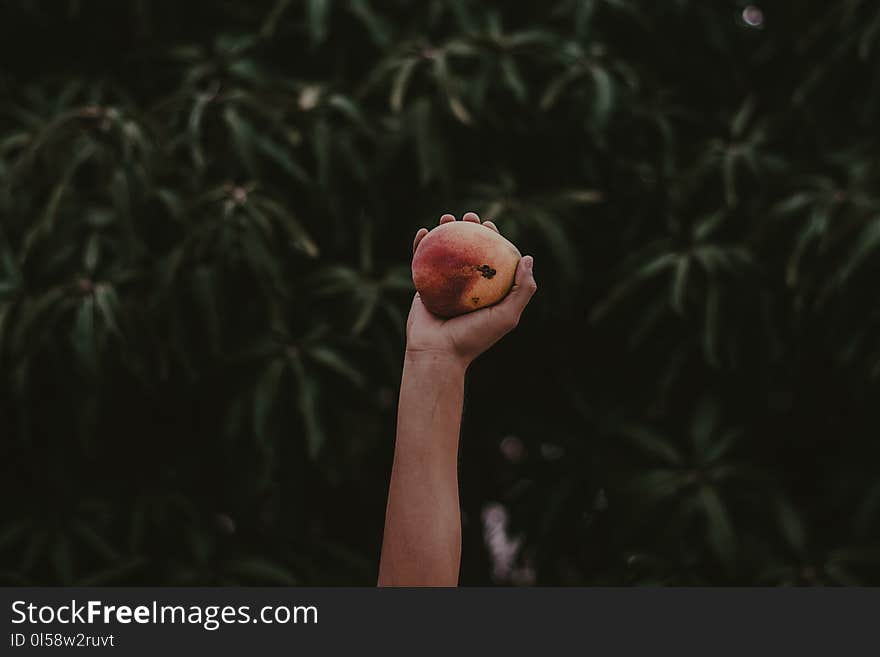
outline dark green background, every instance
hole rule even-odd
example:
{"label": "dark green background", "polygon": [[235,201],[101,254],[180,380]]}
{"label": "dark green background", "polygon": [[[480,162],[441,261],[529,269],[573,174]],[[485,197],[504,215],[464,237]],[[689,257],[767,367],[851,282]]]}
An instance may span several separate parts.
{"label": "dark green background", "polygon": [[373,584],[376,574],[393,439],[413,232],[447,212],[478,211],[534,258],[540,290],[518,330],[471,366],[461,453],[464,584],[880,584],[880,295],[880,173],[876,125],[880,99],[880,8],[870,0],[766,2],[758,13],[737,1],[568,0],[549,2],[386,1],[230,2],[4,1],[0,7],[0,575],[2,583],[218,584],[223,583]]}

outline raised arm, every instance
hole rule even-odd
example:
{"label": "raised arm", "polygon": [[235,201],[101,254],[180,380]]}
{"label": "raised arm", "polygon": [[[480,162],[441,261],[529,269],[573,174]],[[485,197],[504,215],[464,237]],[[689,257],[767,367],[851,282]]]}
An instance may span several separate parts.
{"label": "raised arm", "polygon": [[[414,298],[407,324],[407,344],[399,399],[397,433],[386,514],[378,584],[382,586],[455,586],[458,582],[461,547],[461,529],[457,469],[458,448],[465,374],[470,362],[516,326],[522,312],[536,289],[530,256],[524,256],[519,263],[513,288],[500,304],[446,320],[435,317],[425,309],[418,295]],[[414,240],[414,251],[427,230],[421,229]],[[467,213],[462,220],[480,222],[475,213]],[[456,220],[450,215],[443,215],[441,223]],[[491,222],[484,222],[487,230],[498,230]]]}

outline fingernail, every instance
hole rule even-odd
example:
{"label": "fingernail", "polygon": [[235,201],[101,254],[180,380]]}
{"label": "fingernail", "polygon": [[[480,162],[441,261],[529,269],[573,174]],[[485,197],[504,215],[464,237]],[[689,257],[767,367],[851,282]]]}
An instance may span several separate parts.
{"label": "fingernail", "polygon": [[524,259],[524,265],[527,271],[532,271],[533,267],[533,257],[531,256],[525,256]]}

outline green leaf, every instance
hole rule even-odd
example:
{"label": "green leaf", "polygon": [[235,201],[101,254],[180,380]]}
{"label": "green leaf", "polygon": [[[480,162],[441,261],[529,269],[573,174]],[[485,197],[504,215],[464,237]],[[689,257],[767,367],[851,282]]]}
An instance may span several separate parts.
{"label": "green leaf", "polygon": [[218,306],[215,296],[215,273],[205,267],[200,267],[194,272],[192,280],[192,293],[201,318],[202,324],[209,347],[215,353],[219,353],[220,345],[221,325]]}
{"label": "green leaf", "polygon": [[372,7],[368,0],[349,0],[349,6],[351,11],[361,22],[365,27],[371,39],[376,46],[384,49],[391,45],[392,36],[390,27],[386,21]]}
{"label": "green leaf", "polygon": [[114,206],[121,225],[127,255],[132,255],[136,244],[136,238],[132,215],[131,186],[127,175],[121,168],[114,172],[111,180],[110,191]]}
{"label": "green leaf", "polygon": [[699,496],[707,520],[707,536],[712,547],[723,563],[732,564],[736,549],[734,529],[725,505],[714,489],[708,486],[701,486]]}
{"label": "green leaf", "polygon": [[29,345],[35,344],[55,327],[58,320],[62,315],[72,304],[63,288],[57,287],[49,290],[35,298],[29,298],[24,301],[18,316],[18,321],[11,327],[10,336],[10,346],[13,351],[27,352]]}
{"label": "green leaf", "polygon": [[253,422],[255,435],[260,442],[266,444],[270,436],[269,427],[270,416],[278,398],[282,377],[286,368],[285,361],[280,359],[272,361],[265,367],[254,392]]}
{"label": "green leaf", "polygon": [[56,220],[61,203],[67,193],[74,176],[81,166],[93,156],[97,148],[93,142],[89,140],[81,143],[75,154],[65,167],[60,179],[54,188],[44,211],[42,221],[38,222],[29,232],[25,239],[24,250],[28,252],[38,239],[49,233],[54,229]]}
{"label": "green leaf", "polygon": [[579,42],[584,42],[588,38],[593,16],[597,5],[597,0],[576,0],[575,18],[574,22],[575,28],[575,35]]}
{"label": "green leaf", "polygon": [[310,359],[328,368],[347,379],[354,385],[362,388],[365,384],[365,377],[344,358],[339,352],[328,347],[320,346],[310,346],[307,352]]}
{"label": "green leaf", "polygon": [[424,185],[433,180],[437,172],[439,155],[431,126],[431,104],[427,99],[421,98],[414,105],[412,116],[414,127],[416,152],[418,157],[421,184]]}
{"label": "green leaf", "polygon": [[98,264],[100,253],[100,237],[96,234],[92,234],[87,241],[83,256],[83,265],[86,272],[93,274]]}
{"label": "green leaf", "polygon": [[251,207],[259,207],[269,212],[279,223],[288,236],[291,243],[310,258],[316,258],[320,253],[320,249],[302,223],[293,213],[277,202],[268,198],[262,197],[254,201]]}
{"label": "green leaf", "polygon": [[288,586],[295,586],[297,581],[293,574],[284,566],[268,559],[254,556],[242,558],[227,562],[223,570],[238,577],[241,584],[253,586],[260,584],[266,584]]}
{"label": "green leaf", "polygon": [[596,124],[600,129],[604,129],[609,119],[615,103],[615,98],[614,83],[612,78],[606,70],[597,66],[593,66],[590,70],[593,80],[595,93],[593,110]]}
{"label": "green leaf", "polygon": [[638,502],[642,506],[649,508],[673,498],[684,485],[684,480],[681,471],[663,468],[650,470],[639,474],[629,480],[625,486],[628,491]]}
{"label": "green leaf", "polygon": [[328,123],[325,119],[321,118],[314,123],[312,134],[313,145],[318,167],[318,181],[323,185],[327,185],[330,179],[331,161],[330,153],[331,151],[331,131]]}
{"label": "green leaf", "polygon": [[291,362],[297,381],[297,405],[305,431],[307,454],[312,461],[317,460],[325,441],[325,435],[318,415],[316,395],[316,385],[308,375],[300,359],[291,357]]}
{"label": "green leaf", "polygon": [[414,289],[411,271],[410,267],[400,266],[388,270],[382,280],[381,285],[384,289],[410,292]]}
{"label": "green leaf", "polygon": [[525,102],[528,94],[526,85],[513,58],[509,57],[502,57],[501,62],[501,66],[504,79],[507,86],[513,93],[519,102]]}
{"label": "green leaf", "polygon": [[117,551],[104,537],[83,521],[77,520],[72,525],[72,533],[85,545],[102,558],[110,561],[114,561],[118,559],[119,555]]}
{"label": "green leaf", "polygon": [[684,316],[685,298],[687,290],[688,274],[690,263],[690,257],[686,255],[679,256],[674,273],[673,284],[671,290],[671,304],[676,313]]}
{"label": "green leaf", "polygon": [[755,109],[755,102],[754,97],[750,96],[744,102],[735,115],[731,124],[731,134],[734,139],[738,139],[742,137]]}
{"label": "green leaf", "polygon": [[373,284],[362,286],[359,291],[360,303],[360,310],[357,317],[354,322],[351,330],[353,334],[358,335],[365,329],[372,319],[374,315],[380,299],[380,292],[378,286]]}
{"label": "green leaf", "polygon": [[711,365],[716,367],[720,365],[720,358],[718,350],[718,339],[721,330],[720,325],[720,291],[714,280],[710,279],[706,297],[705,316],[703,332],[703,351],[707,360]]}
{"label": "green leaf", "polygon": [[719,422],[719,411],[717,402],[713,397],[703,396],[695,407],[692,416],[690,432],[695,454],[703,454],[708,450],[716,433]]}
{"label": "green leaf", "polygon": [[457,26],[464,32],[472,32],[476,30],[476,22],[471,13],[471,9],[468,4],[467,0],[449,0],[446,4],[454,15]]}
{"label": "green leaf", "polygon": [[593,310],[590,316],[590,321],[594,322],[598,321],[607,314],[610,309],[617,305],[620,301],[631,293],[642,282],[677,264],[680,256],[675,253],[664,253],[648,261],[638,268],[635,273],[614,287],[611,291]]}
{"label": "green leaf", "polygon": [[347,118],[350,122],[356,126],[365,134],[371,134],[372,130],[366,118],[361,110],[351,98],[339,93],[329,95],[326,102],[328,106]]}
{"label": "green leaf", "polygon": [[399,112],[402,110],[407,88],[414,72],[419,62],[416,58],[412,58],[406,60],[400,67],[394,77],[389,98],[389,102],[391,109],[395,112]]}
{"label": "green leaf", "polygon": [[362,283],[361,275],[355,270],[349,267],[340,265],[322,267],[313,275],[309,287],[316,296],[330,296],[342,293],[355,293]]}
{"label": "green leaf", "polygon": [[228,65],[228,71],[236,77],[246,82],[257,84],[261,82],[265,77],[257,61],[251,58],[241,58],[235,60]]}
{"label": "green leaf", "polygon": [[19,570],[25,572],[29,572],[33,567],[40,555],[44,553],[44,550],[49,540],[49,531],[46,529],[38,529],[28,537],[29,539],[21,553],[19,564]]}
{"label": "green leaf", "polygon": [[350,172],[358,182],[364,185],[368,185],[371,173],[368,167],[370,163],[364,160],[364,155],[357,149],[352,134],[344,133],[338,136],[336,145],[341,159],[347,165]]}
{"label": "green leaf", "polygon": [[456,87],[456,82],[453,78],[448,66],[448,60],[446,54],[441,54],[435,60],[435,64],[434,71],[452,113],[455,118],[463,124],[468,125],[472,124],[473,120],[469,112],[462,101]]}
{"label": "green leaf", "polygon": [[190,112],[188,122],[188,139],[190,147],[190,152],[193,162],[197,170],[205,169],[206,161],[202,145],[201,127],[206,107],[212,101],[212,95],[205,93],[201,93],[196,96]]}
{"label": "green leaf", "polygon": [[67,585],[72,584],[74,568],[70,542],[66,536],[62,534],[55,541],[50,550],[50,560],[55,573],[62,584]]}
{"label": "green leaf", "polygon": [[327,37],[328,29],[328,22],[329,12],[331,4],[329,0],[307,0],[306,6],[306,10],[310,40],[313,47],[322,44]]}
{"label": "green leaf", "polygon": [[845,567],[839,563],[827,563],[823,569],[825,575],[830,579],[832,583],[841,586],[859,586],[864,583]]}
{"label": "green leaf", "polygon": [[82,361],[89,369],[97,369],[97,338],[95,330],[95,305],[94,298],[90,295],[80,303],[71,335],[74,348]]}
{"label": "green leaf", "polygon": [[97,310],[103,321],[103,324],[113,333],[120,335],[120,330],[117,321],[119,302],[116,292],[112,285],[105,283],[100,283],[94,287],[94,297]]}
{"label": "green leaf", "polygon": [[793,195],[773,206],[772,213],[779,215],[788,215],[796,213],[808,207],[815,202],[815,197],[813,193],[802,192]]}
{"label": "green leaf", "polygon": [[737,429],[729,429],[723,433],[715,440],[710,444],[703,446],[702,450],[699,455],[699,460],[702,465],[712,465],[725,456],[731,451],[742,436],[742,432]]}
{"label": "green leaf", "polygon": [[735,207],[738,201],[736,187],[736,168],[738,156],[737,152],[733,150],[727,150],[723,156],[722,167],[722,174],[725,192],[725,197],[728,207]]}
{"label": "green leaf", "polygon": [[849,279],[858,268],[861,267],[870,256],[880,251],[880,218],[867,222],[855,240],[855,245],[839,270],[838,277],[841,283]]}
{"label": "green leaf", "polygon": [[256,148],[271,159],[295,180],[306,185],[310,183],[310,177],[306,171],[281,144],[277,143],[268,137],[263,135],[253,134],[253,143]]}
{"label": "green leaf", "polygon": [[271,38],[275,33],[281,17],[290,5],[293,0],[276,0],[272,9],[264,21],[260,30],[260,35],[264,38]]}
{"label": "green leaf", "polygon": [[554,198],[559,200],[567,204],[578,205],[591,205],[603,201],[603,195],[601,191],[593,189],[568,189],[555,194]]}
{"label": "green leaf", "polygon": [[694,240],[698,242],[703,242],[712,236],[718,228],[722,226],[726,217],[724,211],[716,211],[695,224],[693,232]]}
{"label": "green leaf", "polygon": [[243,55],[254,47],[257,42],[257,36],[252,34],[243,33],[233,34],[225,33],[217,36],[215,40],[215,49],[220,53],[231,59],[233,57]]}
{"label": "green leaf", "polygon": [[0,155],[5,155],[9,152],[16,150],[25,146],[31,141],[31,137],[30,132],[22,131],[20,132],[15,132],[0,139]]}
{"label": "green leaf", "polygon": [[228,106],[223,111],[224,120],[230,129],[237,154],[250,175],[258,175],[257,161],[254,153],[255,147],[255,131],[248,121],[232,107]]}
{"label": "green leaf", "polygon": [[680,452],[662,436],[645,427],[634,425],[627,425],[619,429],[619,433],[627,442],[645,455],[671,466],[684,466],[684,459]]}
{"label": "green leaf", "polygon": [[564,90],[575,80],[587,74],[587,70],[579,67],[574,67],[567,70],[552,80],[548,85],[543,94],[539,103],[539,107],[543,111],[549,110],[555,106],[559,100]]}

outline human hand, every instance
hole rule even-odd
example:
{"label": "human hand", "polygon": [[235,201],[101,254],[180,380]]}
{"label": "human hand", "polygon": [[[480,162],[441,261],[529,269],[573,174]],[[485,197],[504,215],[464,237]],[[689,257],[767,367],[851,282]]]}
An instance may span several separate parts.
{"label": "human hand", "polygon": [[[518,325],[521,314],[538,287],[532,272],[533,260],[531,256],[524,256],[519,262],[515,275],[514,285],[506,297],[498,304],[448,319],[437,317],[426,309],[417,292],[414,298],[407,323],[407,357],[427,356],[451,359],[466,368],[469,363]],[[427,228],[421,228],[414,238],[413,251],[428,232]],[[461,220],[480,223],[477,213],[467,212]],[[454,215],[444,214],[440,220],[440,225],[456,220]],[[494,223],[489,221],[481,223],[487,229],[499,232]]]}

